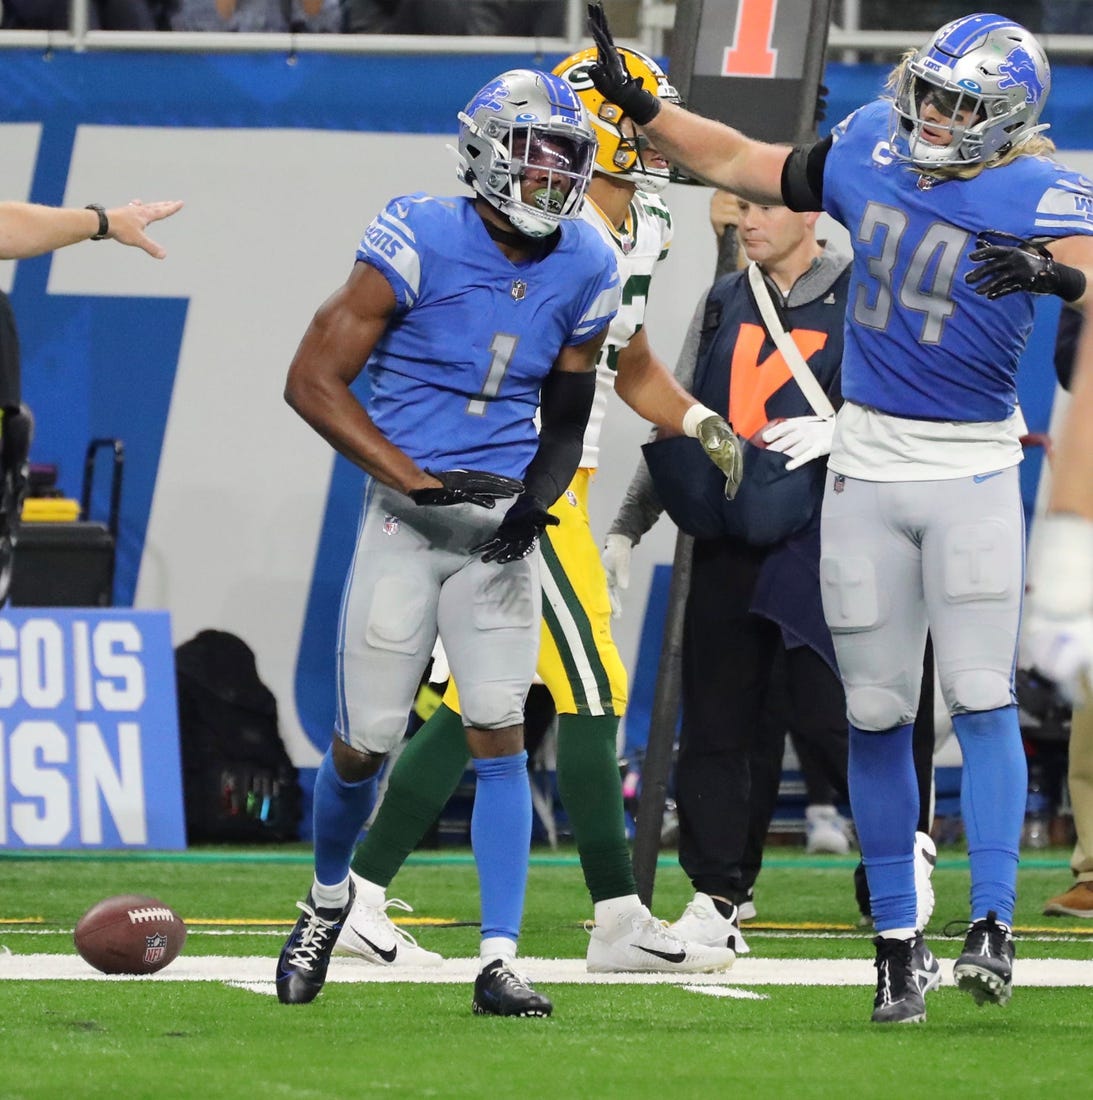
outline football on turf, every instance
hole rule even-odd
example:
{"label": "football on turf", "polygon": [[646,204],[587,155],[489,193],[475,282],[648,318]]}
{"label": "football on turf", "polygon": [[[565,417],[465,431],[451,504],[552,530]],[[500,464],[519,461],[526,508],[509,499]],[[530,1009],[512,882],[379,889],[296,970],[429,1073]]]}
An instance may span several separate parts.
{"label": "football on turf", "polygon": [[106,974],[151,974],[163,969],[178,956],[186,939],[186,926],[180,917],[170,908],[155,898],[138,895],[122,895],[104,899],[93,906],[81,917],[74,930],[74,944],[80,956],[92,966]]}

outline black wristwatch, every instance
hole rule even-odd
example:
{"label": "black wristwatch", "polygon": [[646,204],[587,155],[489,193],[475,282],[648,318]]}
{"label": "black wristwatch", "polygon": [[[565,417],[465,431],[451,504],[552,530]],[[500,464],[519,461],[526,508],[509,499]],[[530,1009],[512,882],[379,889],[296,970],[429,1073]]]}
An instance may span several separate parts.
{"label": "black wristwatch", "polygon": [[105,209],[102,205],[95,203],[90,203],[85,208],[93,211],[97,214],[99,221],[98,232],[89,239],[95,241],[106,239],[109,233],[110,225]]}

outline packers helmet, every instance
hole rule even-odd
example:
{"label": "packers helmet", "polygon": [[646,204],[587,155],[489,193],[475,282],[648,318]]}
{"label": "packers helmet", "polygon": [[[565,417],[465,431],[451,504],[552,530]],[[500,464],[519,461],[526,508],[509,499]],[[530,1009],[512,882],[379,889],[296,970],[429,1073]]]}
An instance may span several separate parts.
{"label": "packers helmet", "polygon": [[[571,86],[583,104],[598,143],[594,170],[605,175],[630,181],[645,190],[656,192],[663,190],[670,178],[670,169],[646,167],[641,154],[648,141],[642,136],[627,136],[622,127],[624,115],[620,108],[606,100],[593,84],[588,74],[589,67],[597,61],[597,48],[588,48],[572,54],[553,69],[553,73]],[[630,75],[641,82],[644,88],[664,100],[678,104],[682,100],[665,73],[653,59],[634,49],[618,46],[618,51]]]}

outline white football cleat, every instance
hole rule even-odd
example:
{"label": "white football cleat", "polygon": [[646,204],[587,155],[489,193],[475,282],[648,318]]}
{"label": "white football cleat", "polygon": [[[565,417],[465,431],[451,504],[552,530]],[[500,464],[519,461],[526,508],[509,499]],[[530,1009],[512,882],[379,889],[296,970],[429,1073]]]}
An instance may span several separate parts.
{"label": "white football cleat", "polygon": [[917,899],[916,929],[920,932],[924,930],[932,915],[935,904],[935,897],[931,879],[937,857],[936,847],[931,837],[925,832],[916,832],[915,837],[914,860],[915,884]]}
{"label": "white football cleat", "polygon": [[680,918],[668,927],[679,938],[691,943],[708,946],[729,948],[737,955],[744,955],[750,951],[740,931],[738,912],[735,907],[731,917],[723,917],[708,894],[696,892],[694,899],[688,904]]}
{"label": "white football cleat", "polygon": [[824,853],[842,855],[847,854],[851,849],[850,823],[839,814],[835,806],[818,804],[806,806],[806,852],[813,854]]}
{"label": "white football cleat", "polygon": [[420,947],[412,935],[393,923],[386,913],[389,908],[409,913],[413,911],[410,905],[398,898],[387,899],[382,908],[365,904],[358,893],[351,911],[345,919],[333,953],[361,958],[376,965],[390,967],[440,967],[444,958],[438,953]]}
{"label": "white football cleat", "polygon": [[723,946],[711,946],[686,941],[672,932],[666,923],[653,917],[644,905],[629,917],[622,920],[613,928],[605,928],[588,921],[586,928],[591,934],[586,958],[587,970],[594,973],[658,972],[700,973],[722,971],[730,968],[735,960],[735,951]]}

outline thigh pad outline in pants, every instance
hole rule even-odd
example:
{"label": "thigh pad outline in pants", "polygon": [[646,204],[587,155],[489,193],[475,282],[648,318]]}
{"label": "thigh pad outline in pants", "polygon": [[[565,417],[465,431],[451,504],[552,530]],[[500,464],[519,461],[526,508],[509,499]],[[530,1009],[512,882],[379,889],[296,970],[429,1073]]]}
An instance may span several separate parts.
{"label": "thigh pad outline in pants", "polygon": [[825,617],[830,627],[846,696],[849,721],[861,730],[884,731],[912,721],[917,710],[926,634],[926,610],[922,593],[920,556],[913,538],[886,516],[884,494],[894,486],[845,478],[843,492],[834,493],[830,476],[822,514],[821,588]]}
{"label": "thigh pad outline in pants", "polygon": [[522,724],[524,703],[534,675],[538,652],[541,611],[541,592],[538,575],[539,559],[538,551],[523,560],[500,565],[472,559],[445,581],[441,591],[438,613],[439,631],[459,693],[459,703],[465,726],[482,729],[498,729]]}
{"label": "thigh pad outline in pants", "polygon": [[369,483],[355,554],[347,575],[338,630],[337,655],[337,711],[335,723],[336,734],[355,749],[380,754],[389,752],[404,736],[408,717],[435,640],[437,607],[442,577],[466,559],[461,547],[447,548],[445,537],[459,517],[441,523],[423,509],[417,514],[406,498],[385,487]]}
{"label": "thigh pad outline in pants", "polygon": [[942,694],[951,713],[989,711],[1010,705],[1014,700],[1013,680],[1023,585],[1024,523],[1020,500],[1018,471],[1014,468],[980,484],[969,478],[941,484],[948,507],[937,509],[924,540],[924,572],[926,596]]}

